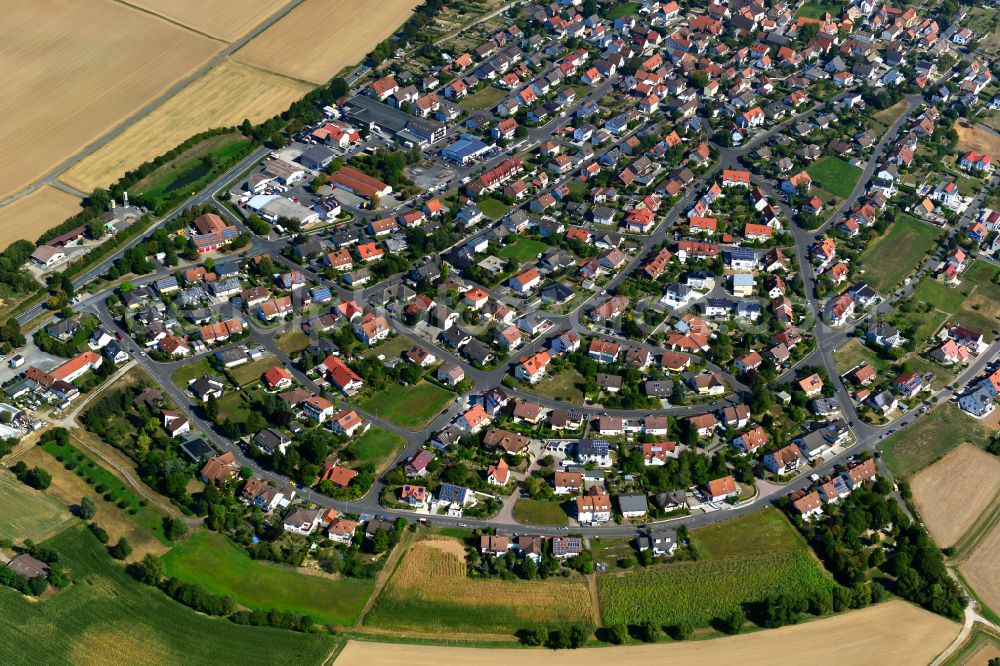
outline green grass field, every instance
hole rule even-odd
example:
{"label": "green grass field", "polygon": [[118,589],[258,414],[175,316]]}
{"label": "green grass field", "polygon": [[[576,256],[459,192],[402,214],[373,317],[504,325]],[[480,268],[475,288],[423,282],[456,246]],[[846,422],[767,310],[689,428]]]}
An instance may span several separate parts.
{"label": "green grass field", "polygon": [[779,511],[768,508],[737,519],[729,520],[691,530],[691,538],[703,559],[710,560],[718,560],[772,553],[806,551],[807,545]]}
{"label": "green grass field", "polygon": [[583,402],[584,396],[582,388],[585,383],[585,379],[573,366],[568,366],[561,371],[553,375],[547,375],[532,387],[532,391],[542,396],[558,400],[566,400],[575,404]]}
{"label": "green grass field", "polygon": [[223,395],[217,402],[218,406],[218,422],[221,423],[228,419],[235,423],[244,423],[248,421],[252,410],[250,405],[242,394],[234,391]]}
{"label": "green grass field", "polygon": [[405,440],[396,434],[373,425],[365,434],[358,438],[350,445],[357,456],[355,462],[359,465],[372,462],[379,470],[395,457],[405,444]]}
{"label": "green grass field", "polygon": [[172,161],[165,164],[135,185],[134,189],[143,193],[157,206],[164,205],[201,189],[225,169],[225,165],[234,163],[252,150],[254,143],[237,134],[208,138],[202,144]]}
{"label": "green grass field", "polygon": [[842,199],[847,198],[852,192],[862,172],[859,168],[838,157],[823,157],[810,166],[807,171],[812,178],[815,186],[823,189]]}
{"label": "green grass field", "polygon": [[88,664],[94,666],[164,664],[192,665],[231,663],[269,663],[324,664],[336,646],[336,640],[327,635],[295,633],[283,630],[235,625],[226,619],[203,616],[172,600],[158,590],[135,581],[124,572],[124,568],[112,560],[94,536],[82,526],[69,529],[47,543],[58,552],[75,584],[40,602],[32,602],[10,588],[0,587],[0,663],[62,666],[66,664]]}
{"label": "green grass field", "polygon": [[412,386],[393,384],[362,402],[361,408],[404,428],[418,430],[426,426],[447,404],[454,396],[448,391],[424,380]]}
{"label": "green grass field", "polygon": [[636,13],[640,5],[638,2],[619,2],[609,6],[604,15],[609,21],[613,21],[624,16],[628,16]]}
{"label": "green grass field", "polygon": [[837,17],[842,9],[841,3],[831,3],[809,2],[800,7],[796,13],[796,17],[802,17],[818,19],[826,13],[829,13]]}
{"label": "green grass field", "polygon": [[935,247],[942,231],[907,214],[900,214],[887,233],[868,247],[860,256],[861,263],[865,270],[865,280],[880,294],[885,295],[889,292],[913,270],[918,266],[928,252]]}
{"label": "green grass field", "polygon": [[306,349],[309,345],[311,341],[310,336],[297,326],[282,333],[275,337],[275,343],[284,353],[291,356]]}
{"label": "green grass field", "polygon": [[237,367],[231,369],[230,372],[239,384],[242,387],[261,380],[262,374],[277,365],[281,365],[272,354],[267,354],[261,358],[245,363]]}
{"label": "green grass field", "polygon": [[173,382],[181,389],[186,390],[189,382],[205,374],[218,375],[209,364],[207,360],[203,358],[185,365],[177,369],[172,375]]}
{"label": "green grass field", "polygon": [[513,264],[519,266],[525,263],[535,260],[538,254],[550,248],[543,242],[536,240],[522,237],[517,239],[511,244],[500,249],[497,254],[501,257],[507,259]]}
{"label": "green grass field", "polygon": [[149,505],[118,477],[71,444],[61,445],[53,439],[41,445],[41,448],[54,457],[66,468],[70,469],[98,492],[107,501],[115,503],[117,507],[128,514],[136,524],[149,532],[161,543],[170,545],[163,531],[163,514]]}
{"label": "green grass field", "polygon": [[523,498],[517,500],[513,508],[513,516],[516,521],[523,524],[548,525],[562,526],[567,524],[567,514],[560,504],[554,501],[535,500]]}
{"label": "green grass field", "polygon": [[30,488],[21,482],[5,468],[0,468],[0,539],[10,539],[21,541],[27,538],[39,542],[61,531],[74,518],[65,506],[53,498],[40,491]]}
{"label": "green grass field", "polygon": [[471,110],[483,110],[490,109],[500,102],[508,93],[502,89],[492,86],[488,86],[464,98],[461,102],[462,106]]}
{"label": "green grass field", "polygon": [[715,618],[723,617],[743,604],[761,601],[773,592],[807,595],[818,590],[832,588],[833,582],[788,521],[777,510],[768,509],[749,515],[693,530],[690,537],[702,557],[696,561],[673,563],[599,577],[598,588],[604,625],[634,624],[649,620],[668,627],[685,620],[697,627],[707,625]]}
{"label": "green grass field", "polygon": [[244,550],[221,535],[207,530],[200,530],[170,550],[163,558],[168,575],[185,581],[197,583],[218,594],[231,595],[239,604],[255,609],[278,609],[297,614],[305,614],[322,624],[347,626],[354,623],[375,587],[372,579],[341,578],[336,580],[324,577],[301,574],[290,567],[252,559]]}
{"label": "green grass field", "polygon": [[900,478],[908,477],[936,461],[953,449],[967,441],[981,447],[987,442],[991,431],[987,426],[964,413],[957,405],[949,402],[936,407],[909,427],[894,434],[883,441],[880,447],[885,461],[896,476]]}
{"label": "green grass field", "polygon": [[867,347],[857,338],[851,338],[834,352],[834,359],[839,374],[843,375],[858,365],[865,362],[870,363],[877,372],[881,373],[888,367],[889,363],[875,352]]}
{"label": "green grass field", "polygon": [[510,211],[510,207],[498,199],[491,197],[486,197],[476,201],[476,205],[484,215],[493,219],[500,219]]}

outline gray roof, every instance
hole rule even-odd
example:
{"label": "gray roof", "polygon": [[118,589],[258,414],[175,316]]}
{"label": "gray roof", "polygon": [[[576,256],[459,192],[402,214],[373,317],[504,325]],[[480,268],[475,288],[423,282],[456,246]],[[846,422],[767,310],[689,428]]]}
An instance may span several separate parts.
{"label": "gray roof", "polygon": [[648,509],[646,495],[617,495],[618,506],[622,513],[639,512],[646,512]]}

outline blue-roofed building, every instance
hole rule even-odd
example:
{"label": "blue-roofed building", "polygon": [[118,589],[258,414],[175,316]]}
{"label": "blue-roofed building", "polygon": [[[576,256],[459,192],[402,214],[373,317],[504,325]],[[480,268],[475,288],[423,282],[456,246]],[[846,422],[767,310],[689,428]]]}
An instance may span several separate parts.
{"label": "blue-roofed building", "polygon": [[446,159],[457,164],[467,164],[479,156],[490,150],[490,146],[472,135],[467,134],[463,134],[460,138],[448,146],[441,150],[441,155]]}
{"label": "blue-roofed building", "polygon": [[439,502],[452,503],[463,507],[476,503],[475,494],[470,489],[452,484],[446,483],[442,483],[439,488],[438,493],[438,498]]}
{"label": "blue-roofed building", "polygon": [[728,267],[733,270],[746,271],[753,271],[757,266],[757,254],[749,248],[737,247],[729,251],[725,256]]}
{"label": "blue-roofed building", "polygon": [[230,260],[231,261],[219,262],[215,264],[213,270],[219,278],[224,278],[238,275],[240,271],[238,262]]}
{"label": "blue-roofed building", "polygon": [[324,287],[313,288],[310,292],[313,302],[326,302],[332,300],[332,294],[330,288]]}

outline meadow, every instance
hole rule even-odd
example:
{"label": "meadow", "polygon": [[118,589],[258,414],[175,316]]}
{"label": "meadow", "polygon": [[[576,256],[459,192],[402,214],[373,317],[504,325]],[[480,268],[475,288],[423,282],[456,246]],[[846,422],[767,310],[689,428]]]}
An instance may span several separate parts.
{"label": "meadow", "polygon": [[350,446],[356,457],[353,462],[358,465],[369,463],[375,464],[376,469],[380,470],[392,461],[405,444],[405,440],[397,434],[372,425],[364,434],[354,440]]}
{"label": "meadow", "polygon": [[909,427],[885,439],[880,446],[884,459],[894,474],[900,478],[905,478],[932,464],[953,449],[966,442],[981,446],[987,441],[990,434],[988,427],[964,413],[954,403],[948,402],[933,409]]}
{"label": "meadow", "polygon": [[941,231],[935,227],[920,221],[907,214],[900,214],[884,236],[876,240],[862,253],[860,260],[865,270],[865,279],[880,295],[886,295],[913,270],[917,267],[929,251],[935,247]]}
{"label": "meadow", "polygon": [[806,170],[814,181],[814,185],[825,190],[842,199],[847,198],[852,192],[862,170],[837,157],[826,157],[819,160]]}
{"label": "meadow", "polygon": [[399,631],[510,634],[529,626],[562,624],[576,622],[593,624],[593,611],[587,587],[582,580],[514,581],[469,578],[466,574],[465,552],[461,542],[451,538],[431,538],[416,542],[403,557],[364,621],[366,626]]}
{"label": "meadow", "polygon": [[41,541],[61,531],[73,518],[66,506],[44,493],[30,488],[21,482],[5,468],[0,468],[0,539],[12,539],[20,541],[27,538],[37,541]]}
{"label": "meadow", "polygon": [[228,663],[269,663],[324,664],[337,644],[329,635],[296,633],[276,629],[235,625],[226,619],[203,616],[172,600],[158,590],[135,581],[110,558],[102,544],[83,525],[68,530],[46,543],[59,553],[74,584],[42,602],[33,602],[7,587],[0,588],[0,664],[115,666],[126,663],[138,666],[161,664],[192,665]]}
{"label": "meadow", "polygon": [[6,157],[0,172],[0,196],[12,193],[35,181],[164,93],[177,82],[193,72],[222,48],[224,44],[112,0],[40,1],[9,3],[4,12],[5,58],[20,65],[10,69],[5,81],[5,93],[0,101],[0,115],[5,119],[0,132],[0,144]]}
{"label": "meadow", "polygon": [[392,384],[364,401],[360,406],[364,410],[386,419],[404,428],[415,430],[425,427],[447,404],[454,397],[450,392],[438,386],[422,380],[413,386],[405,386],[398,384]]}
{"label": "meadow", "polygon": [[348,626],[354,623],[375,587],[372,579],[341,578],[337,579],[301,573],[290,567],[264,561],[253,560],[246,551],[220,534],[206,530],[199,530],[169,551],[163,558],[167,575],[189,582],[197,583],[217,594],[232,596],[240,605],[255,609],[279,609],[290,613],[309,615],[315,622],[330,625]]}

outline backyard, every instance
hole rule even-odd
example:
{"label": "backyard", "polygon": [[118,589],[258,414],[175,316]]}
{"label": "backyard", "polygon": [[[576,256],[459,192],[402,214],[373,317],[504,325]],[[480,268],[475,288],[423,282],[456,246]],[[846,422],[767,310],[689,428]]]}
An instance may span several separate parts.
{"label": "backyard", "polygon": [[172,548],[163,558],[167,575],[185,581],[200,584],[214,593],[231,596],[241,605],[255,609],[278,609],[291,613],[309,615],[313,620],[322,624],[348,626],[355,622],[374,588],[374,580],[341,577],[336,579],[321,575],[309,575],[300,573],[291,567],[251,559],[247,552],[220,534],[204,529],[194,533],[182,543]]}
{"label": "backyard", "polygon": [[860,256],[860,261],[865,270],[865,281],[881,295],[885,296],[909,274],[913,271],[930,251],[934,249],[941,234],[940,230],[907,214],[900,214],[886,234],[872,243]]}
{"label": "backyard", "polygon": [[383,390],[371,396],[360,405],[362,409],[410,430],[418,430],[424,427],[444,409],[454,395],[440,387],[425,381],[421,381],[411,387],[398,384],[391,384]]}
{"label": "backyard", "polygon": [[585,384],[585,379],[573,366],[566,366],[559,372],[551,375],[547,375],[532,386],[532,391],[542,396],[557,400],[565,400],[577,404],[582,404],[584,397],[583,388]]}
{"label": "backyard", "polygon": [[484,215],[495,220],[504,217],[510,210],[510,206],[495,198],[491,197],[486,197],[480,200],[477,200],[476,205]]}
{"label": "backyard", "polygon": [[275,357],[271,354],[267,354],[257,360],[253,360],[231,369],[230,372],[241,387],[260,381],[263,373],[276,366],[280,366]]}

